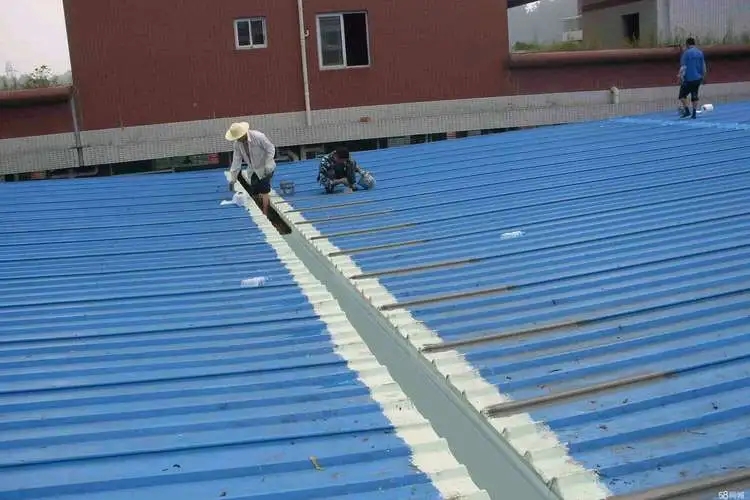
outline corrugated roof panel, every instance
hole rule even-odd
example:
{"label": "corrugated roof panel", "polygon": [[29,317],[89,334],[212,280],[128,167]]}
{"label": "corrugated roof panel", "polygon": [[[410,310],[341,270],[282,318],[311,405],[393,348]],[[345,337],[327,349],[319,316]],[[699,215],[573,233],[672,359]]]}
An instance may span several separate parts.
{"label": "corrugated roof panel", "polygon": [[[160,176],[143,176],[64,181],[0,184],[0,450],[0,497],[9,500],[56,498],[85,499],[332,498],[441,498],[456,494],[486,499],[428,424],[368,350],[326,289],[307,271],[253,205],[254,224],[243,209],[219,205],[228,196],[221,172]],[[239,281],[259,275],[269,280],[261,288],[242,288]]]}
{"label": "corrugated roof panel", "polygon": [[[750,238],[750,156],[749,103],[719,106],[695,120],[679,120],[673,113],[552,127],[356,154],[356,159],[377,176],[377,189],[348,195],[322,195],[314,182],[316,167],[313,162],[280,168],[280,177],[295,179],[298,193],[276,203],[307,237],[441,369],[540,472],[569,499],[624,494],[740,472],[750,467]],[[572,465],[570,458],[583,469],[596,472],[598,480]]]}

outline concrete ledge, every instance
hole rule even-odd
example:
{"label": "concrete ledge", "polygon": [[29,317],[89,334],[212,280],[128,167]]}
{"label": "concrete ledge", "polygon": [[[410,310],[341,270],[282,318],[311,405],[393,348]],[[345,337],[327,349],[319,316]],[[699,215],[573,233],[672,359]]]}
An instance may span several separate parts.
{"label": "concrete ledge", "polygon": [[72,94],[72,87],[68,86],[33,89],[28,89],[8,91],[0,91],[0,107],[31,106],[56,102],[67,102],[70,98]]}
{"label": "concrete ledge", "polygon": [[[527,68],[556,66],[593,65],[605,65],[635,63],[641,63],[645,61],[678,60],[681,53],[681,47],[666,47],[662,48],[597,50],[521,53],[511,53],[509,61],[509,68]],[[745,57],[750,57],[750,45],[718,45],[701,48],[705,54],[714,59]]]}
{"label": "concrete ledge", "polygon": [[[264,131],[278,147],[456,131],[545,125],[640,114],[674,108],[677,88],[671,87],[620,89],[619,104],[611,104],[612,96],[609,90],[512,96],[322,110],[313,111],[313,127],[306,126],[304,112],[254,116],[249,118],[253,126]],[[153,125],[83,132],[81,136],[85,166],[229,151],[229,147],[222,134],[232,121],[249,119],[241,116],[200,121]],[[0,174],[67,168],[75,165],[74,134],[53,135],[0,140]],[[701,92],[708,102],[718,103],[750,98],[750,81],[720,84],[707,84]]]}

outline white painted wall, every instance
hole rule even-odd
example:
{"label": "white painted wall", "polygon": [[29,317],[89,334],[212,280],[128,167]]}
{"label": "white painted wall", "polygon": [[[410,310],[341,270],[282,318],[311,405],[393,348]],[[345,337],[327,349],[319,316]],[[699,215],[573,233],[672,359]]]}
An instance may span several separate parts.
{"label": "white painted wall", "polygon": [[741,42],[750,43],[750,0],[659,0],[659,10],[660,38],[664,41],[672,41],[683,42],[687,36],[695,36],[699,45],[719,42],[727,36],[727,41],[734,43]]}
{"label": "white painted wall", "polygon": [[[582,23],[585,42],[595,48],[609,49],[625,47],[627,44],[623,38],[622,27],[622,15],[638,12],[640,16],[641,39],[648,43],[676,44],[681,43],[689,36],[696,37],[699,45],[707,45],[724,41],[732,43],[750,43],[750,0],[641,0],[641,1],[610,8],[582,13]],[[583,0],[584,4],[597,0]]]}

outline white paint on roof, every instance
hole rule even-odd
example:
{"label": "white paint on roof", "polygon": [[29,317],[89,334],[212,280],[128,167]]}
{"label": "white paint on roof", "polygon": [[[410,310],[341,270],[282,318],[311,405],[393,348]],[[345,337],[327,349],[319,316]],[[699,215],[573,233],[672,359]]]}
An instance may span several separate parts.
{"label": "white paint on roof", "polygon": [[412,449],[412,464],[428,476],[439,493],[446,499],[489,500],[489,494],[478,488],[471,478],[465,466],[459,463],[450,450],[446,441],[437,435],[431,425],[414,406],[391,376],[387,369],[379,363],[348,320],[337,302],[322,283],[317,280],[300,260],[254,202],[250,200],[245,206],[253,221],[263,233],[267,242],[271,245],[321,319],[326,325],[336,352],[357,375],[359,380],[369,388],[372,398],[382,407],[384,414],[392,424],[398,436]]}
{"label": "white paint on roof", "polygon": [[[536,471],[553,491],[564,500],[602,500],[612,495],[595,472],[587,469],[568,454],[566,445],[560,441],[555,433],[542,423],[534,421],[528,413],[519,413],[507,417],[487,419],[490,423]],[[422,353],[466,399],[478,413],[489,406],[509,401],[509,397],[484,379],[472,365],[456,350],[435,353]],[[443,342],[437,333],[416,319],[406,310],[380,311],[400,333],[418,350],[428,344],[438,344]],[[340,251],[298,212],[280,213],[315,247],[325,255]],[[354,285],[375,308],[398,301],[375,277],[353,281]],[[346,254],[328,258],[346,278],[364,273]],[[288,203],[273,191],[272,198],[275,206],[282,206]]]}

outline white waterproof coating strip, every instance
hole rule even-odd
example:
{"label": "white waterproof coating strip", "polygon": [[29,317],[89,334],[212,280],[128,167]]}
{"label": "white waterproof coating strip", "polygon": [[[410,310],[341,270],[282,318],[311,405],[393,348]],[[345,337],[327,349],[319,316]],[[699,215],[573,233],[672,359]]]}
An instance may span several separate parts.
{"label": "white waterproof coating strip", "polygon": [[[552,490],[565,500],[602,500],[613,495],[600,480],[595,472],[587,469],[573,459],[567,452],[567,448],[547,426],[533,420],[527,412],[504,417],[488,419],[490,423],[542,477]],[[443,352],[423,354],[466,399],[478,413],[486,407],[510,401],[510,398],[480,376],[477,370],[470,365],[459,352],[452,350]],[[429,344],[439,344],[443,342],[438,334],[416,319],[405,309],[381,312],[397,330],[417,349]],[[341,251],[308,222],[299,212],[288,212],[281,215],[290,223],[323,255]],[[353,285],[375,308],[398,301],[376,278],[354,280]],[[362,274],[362,270],[346,255],[339,254],[328,259],[347,278]],[[288,204],[285,200],[272,191],[272,201],[275,206]],[[523,236],[523,231],[513,232],[511,237]]]}
{"label": "white waterproof coating strip", "polygon": [[257,227],[261,230],[278,257],[288,270],[319,317],[326,325],[336,354],[346,361],[347,365],[369,389],[372,397],[381,407],[385,416],[392,424],[398,436],[412,449],[412,464],[429,477],[433,485],[445,499],[489,500],[489,495],[476,486],[465,467],[456,460],[445,441],[436,434],[431,425],[418,411],[392,378],[386,368],[379,363],[349,321],[337,302],[324,285],[318,281],[299,259],[266,217],[249,197],[245,197],[246,201],[245,207]]}

